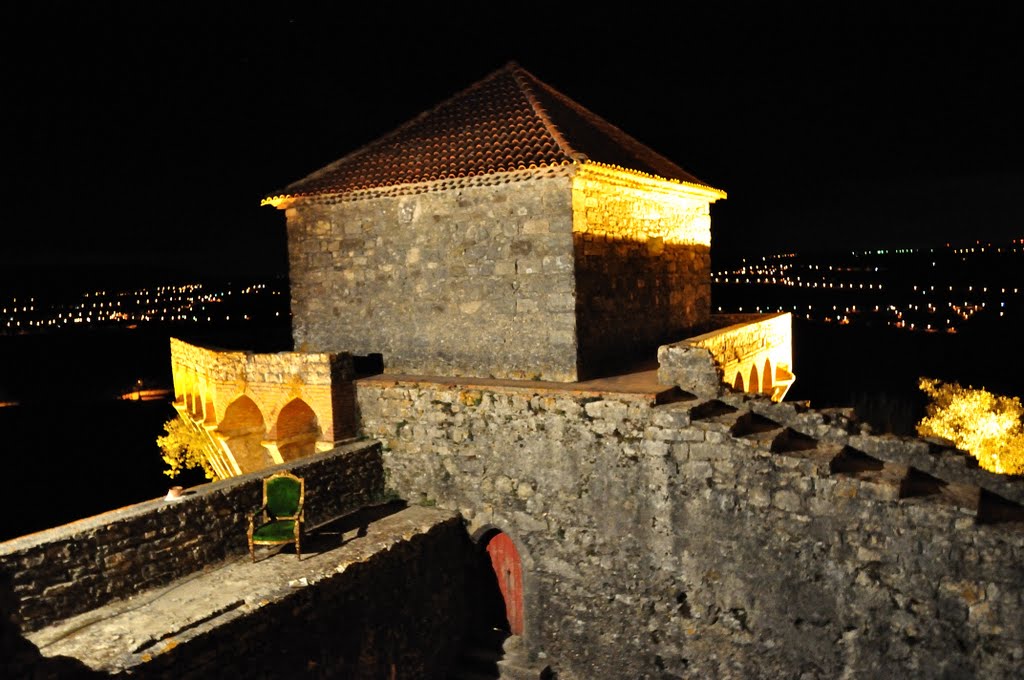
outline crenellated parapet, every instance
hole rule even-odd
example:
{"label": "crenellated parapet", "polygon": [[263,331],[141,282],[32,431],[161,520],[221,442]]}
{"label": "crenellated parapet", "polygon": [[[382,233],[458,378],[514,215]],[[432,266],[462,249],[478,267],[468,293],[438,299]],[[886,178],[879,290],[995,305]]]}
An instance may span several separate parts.
{"label": "crenellated parapet", "polygon": [[404,497],[461,512],[474,536],[498,528],[516,544],[524,572],[521,593],[525,640],[532,654],[557,661],[559,677],[633,677],[661,673],[684,677],[778,678],[802,671],[808,677],[1003,677],[1020,666],[1024,626],[1024,482],[979,470],[968,455],[933,441],[873,435],[845,410],[821,410],[724,389],[716,396],[692,396],[664,384],[660,391],[619,392],[578,383],[572,390],[550,384],[375,376],[356,381],[363,432],[382,441],[390,483]]}
{"label": "crenellated parapet", "polygon": [[724,196],[724,192],[660,179],[614,167],[588,162],[578,167],[572,181],[573,236],[577,330],[580,352],[581,375],[593,375],[625,356],[651,354],[657,346],[681,336],[687,329],[706,325],[710,312],[710,204]]}

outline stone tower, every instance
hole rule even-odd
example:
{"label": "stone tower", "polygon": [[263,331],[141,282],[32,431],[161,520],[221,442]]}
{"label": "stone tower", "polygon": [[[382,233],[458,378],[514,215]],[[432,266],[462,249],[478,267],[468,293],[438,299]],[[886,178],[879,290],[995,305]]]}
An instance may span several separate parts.
{"label": "stone tower", "polygon": [[710,308],[710,204],[725,195],[542,82],[512,62],[387,135],[265,198],[264,203],[286,210],[295,349],[299,351],[382,353],[386,372],[569,381],[591,376],[611,362],[654,353],[656,346],[679,339],[708,320]]}

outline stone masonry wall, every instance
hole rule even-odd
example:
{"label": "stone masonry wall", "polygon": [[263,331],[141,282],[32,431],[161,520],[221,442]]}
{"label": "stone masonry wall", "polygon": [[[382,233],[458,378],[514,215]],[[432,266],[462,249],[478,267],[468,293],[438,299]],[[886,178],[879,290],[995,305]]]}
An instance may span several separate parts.
{"label": "stone masonry wall", "polygon": [[666,678],[1010,677],[1024,665],[1024,484],[976,469],[965,455],[922,441],[864,435],[844,412],[820,412],[740,394],[655,405],[638,397],[558,390],[392,381],[379,377],[357,381],[357,398],[365,433],[381,439],[391,486],[411,500],[423,499],[464,514],[473,532],[496,526],[514,539],[524,560],[525,640],[533,653],[543,653],[565,680],[599,677]]}
{"label": "stone masonry wall", "polygon": [[287,211],[294,347],[303,351],[350,351],[356,354],[382,353],[386,372],[575,380],[577,355],[573,266],[572,211],[568,176],[466,188],[413,195],[375,198],[331,204],[300,203]]}
{"label": "stone masonry wall", "polygon": [[0,543],[0,573],[11,582],[19,605],[14,619],[26,632],[197,571],[210,563],[247,552],[247,514],[261,505],[262,478],[278,470],[289,470],[306,479],[306,523],[311,527],[381,499],[384,481],[380,445],[363,442],[251,474],[196,487],[178,501],[152,500]]}
{"label": "stone masonry wall", "polygon": [[581,360],[585,373],[592,373],[611,361],[651,354],[657,346],[684,336],[684,331],[705,323],[710,313],[710,224],[708,196],[689,193],[681,186],[600,166],[584,165],[573,179],[573,227],[578,299],[577,312]]}
{"label": "stone masonry wall", "polygon": [[176,402],[185,404],[192,417],[212,425],[220,422],[228,406],[243,394],[253,399],[265,420],[270,440],[276,438],[277,415],[292,399],[301,399],[317,414],[324,441],[332,442],[352,436],[355,428],[352,418],[352,391],[333,389],[353,376],[352,357],[347,354],[285,352],[266,354],[222,350],[197,346],[172,338],[170,344],[172,370]]}
{"label": "stone masonry wall", "polygon": [[[722,383],[750,392],[771,392],[774,384],[781,392],[792,383],[792,316],[788,313],[773,314],[711,314],[709,325],[714,329],[673,344],[658,347],[659,382],[668,385],[677,385],[691,393],[703,396],[716,396],[722,389]],[[758,389],[752,389],[754,382],[751,378],[757,378]]]}
{"label": "stone masonry wall", "polygon": [[361,561],[351,563],[308,588],[294,588],[285,596],[199,636],[184,641],[132,669],[132,677],[198,679],[217,677],[262,678],[314,677],[353,680],[417,680],[443,677],[455,658],[468,626],[472,602],[466,578],[473,553],[461,519],[449,517],[446,521],[439,521],[427,532],[388,546]]}

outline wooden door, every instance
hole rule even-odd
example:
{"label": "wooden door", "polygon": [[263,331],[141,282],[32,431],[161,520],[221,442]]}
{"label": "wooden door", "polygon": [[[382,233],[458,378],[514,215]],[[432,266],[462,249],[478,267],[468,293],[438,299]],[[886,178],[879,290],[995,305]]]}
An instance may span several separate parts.
{"label": "wooden door", "polygon": [[505,605],[507,618],[510,628],[510,632],[515,635],[522,635],[523,629],[522,580],[521,559],[513,542],[506,534],[499,532],[491,538],[486,547]]}

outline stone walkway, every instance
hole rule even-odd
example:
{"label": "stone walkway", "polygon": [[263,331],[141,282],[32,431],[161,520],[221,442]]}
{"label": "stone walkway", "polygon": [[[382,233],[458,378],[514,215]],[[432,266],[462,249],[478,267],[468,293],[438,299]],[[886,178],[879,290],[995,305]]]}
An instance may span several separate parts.
{"label": "stone walkway", "polygon": [[450,377],[389,373],[380,374],[359,378],[357,382],[382,382],[390,384],[416,382],[438,383],[468,387],[497,387],[529,389],[533,390],[599,394],[606,393],[627,394],[647,397],[653,400],[673,390],[673,386],[659,383],[657,379],[657,361],[653,360],[616,374],[582,381],[566,383],[562,382],[521,380],[472,377]]}
{"label": "stone walkway", "polygon": [[257,563],[252,563],[248,553],[154,590],[115,602],[32,633],[26,636],[46,657],[63,656],[75,658],[93,669],[114,672],[131,668],[174,646],[285,597],[294,589],[307,587],[412,537],[429,531],[432,527],[453,517],[453,513],[425,507],[392,505],[369,509],[309,532],[301,560],[297,559],[292,545],[281,548],[257,548]]}

